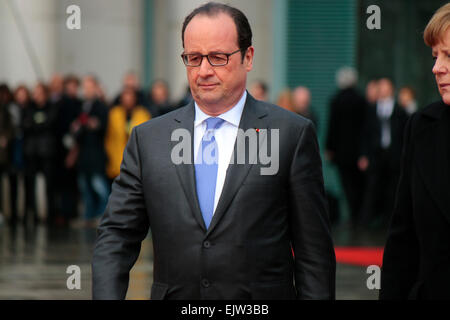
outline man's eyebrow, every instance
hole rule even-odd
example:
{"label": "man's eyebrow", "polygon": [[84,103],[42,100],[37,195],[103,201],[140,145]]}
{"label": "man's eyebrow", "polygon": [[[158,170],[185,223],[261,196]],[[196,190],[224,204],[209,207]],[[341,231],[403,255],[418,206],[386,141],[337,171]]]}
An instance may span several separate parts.
{"label": "man's eyebrow", "polygon": [[[213,50],[215,51],[210,51],[207,53],[206,54],[208,55],[213,54],[217,54],[222,53],[220,54],[227,53],[223,50]],[[197,51],[192,51],[194,52],[184,52],[184,54],[198,54],[203,55],[203,54]]]}
{"label": "man's eyebrow", "polygon": [[222,51],[218,50],[216,51],[212,51],[208,53],[211,54],[217,54],[221,53],[222,54],[227,52],[223,50]]}

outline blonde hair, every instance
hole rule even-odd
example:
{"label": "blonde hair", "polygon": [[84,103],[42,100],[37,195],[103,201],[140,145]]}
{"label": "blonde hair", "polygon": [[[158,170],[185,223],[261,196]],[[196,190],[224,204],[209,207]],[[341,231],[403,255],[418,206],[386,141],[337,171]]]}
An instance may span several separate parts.
{"label": "blonde hair", "polygon": [[439,8],[434,14],[427,25],[424,31],[424,41],[427,46],[431,47],[435,45],[440,42],[443,38],[444,34],[450,26],[450,3],[447,4]]}

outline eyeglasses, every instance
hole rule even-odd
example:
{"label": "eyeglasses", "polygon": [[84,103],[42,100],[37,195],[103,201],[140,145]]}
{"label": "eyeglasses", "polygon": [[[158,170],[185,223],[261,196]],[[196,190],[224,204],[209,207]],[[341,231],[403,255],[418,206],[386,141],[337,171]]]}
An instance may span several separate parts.
{"label": "eyeglasses", "polygon": [[197,53],[191,54],[182,54],[181,56],[185,65],[191,67],[199,67],[202,63],[204,57],[206,57],[211,66],[224,66],[228,64],[230,56],[242,50],[240,49],[237,50],[231,53],[212,53],[204,55],[198,54]]}

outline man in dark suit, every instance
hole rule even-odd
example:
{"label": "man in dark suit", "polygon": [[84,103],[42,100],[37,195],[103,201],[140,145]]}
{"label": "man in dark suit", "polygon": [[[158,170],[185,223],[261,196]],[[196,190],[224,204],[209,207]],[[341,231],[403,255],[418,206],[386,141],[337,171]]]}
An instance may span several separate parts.
{"label": "man in dark suit", "polygon": [[77,182],[76,155],[78,146],[71,131],[71,125],[79,116],[82,111],[83,102],[78,96],[80,81],[75,75],[69,75],[64,80],[64,93],[58,104],[57,129],[57,157],[56,168],[57,172],[56,177],[56,187],[59,197],[57,197],[58,201],[58,209],[61,215],[59,223],[63,224],[67,224],[77,216],[78,191]]}
{"label": "man in dark suit", "polygon": [[[119,177],[115,180],[108,205],[99,227],[93,260],[93,299],[123,299],[126,295],[130,270],[139,255],[141,242],[151,228],[154,251],[154,280],[151,291],[151,299],[333,299],[335,295],[335,258],[324,194],[321,162],[314,128],[309,120],[272,105],[256,100],[245,91],[247,74],[252,68],[254,49],[251,45],[251,30],[245,15],[237,9],[222,4],[208,3],[192,12],[185,20],[182,35],[184,51],[183,57],[194,101],[182,108],[152,120],[134,129],[125,151]],[[272,163],[275,171],[265,175],[263,161],[252,162],[250,148],[242,148],[250,139],[239,139],[239,130],[259,139],[259,147],[266,145],[277,163]],[[173,137],[180,132],[188,133],[188,148],[181,153],[189,161],[178,164],[173,158],[180,141]],[[241,149],[245,149],[245,162],[239,161]],[[200,161],[210,155],[214,161]]]}
{"label": "man in dark suit", "polygon": [[[400,172],[400,167],[401,153],[403,142],[403,133],[408,117],[405,111],[395,102],[394,95],[394,88],[392,82],[386,78],[378,80],[379,94],[379,98],[376,105],[367,107],[367,116],[365,121],[363,141],[361,148],[362,155],[359,161],[359,165],[362,170],[367,169],[367,186],[363,202],[361,216],[361,221],[362,225],[381,226],[386,225],[394,204],[395,189],[397,184]],[[366,169],[361,164],[361,159],[365,159],[369,165]]]}
{"label": "man in dark suit", "polygon": [[340,90],[333,97],[330,104],[330,112],[326,145],[328,158],[336,165],[339,172],[341,182],[350,210],[352,223],[358,222],[364,190],[364,174],[357,165],[367,106],[367,100],[356,90],[357,78],[356,71],[351,68],[346,67],[339,70],[337,74],[337,84]]}

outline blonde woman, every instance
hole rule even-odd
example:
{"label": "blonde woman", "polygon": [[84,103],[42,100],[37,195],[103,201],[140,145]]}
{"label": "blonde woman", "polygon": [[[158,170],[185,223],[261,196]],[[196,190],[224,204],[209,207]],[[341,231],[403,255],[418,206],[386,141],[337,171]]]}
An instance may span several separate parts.
{"label": "blonde woman", "polygon": [[442,100],[432,104],[412,115],[406,127],[402,163],[402,172],[397,191],[396,202],[384,254],[381,284],[380,299],[450,299],[450,151],[450,4],[446,4],[433,15],[424,32],[424,41],[431,49],[431,55],[435,62],[432,69]]}

